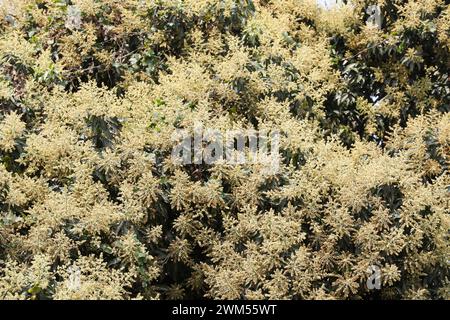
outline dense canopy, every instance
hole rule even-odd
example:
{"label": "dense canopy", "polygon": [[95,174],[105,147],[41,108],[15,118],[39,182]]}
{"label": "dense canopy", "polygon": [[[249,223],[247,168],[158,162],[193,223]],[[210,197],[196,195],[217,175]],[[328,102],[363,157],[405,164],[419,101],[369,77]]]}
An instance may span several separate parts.
{"label": "dense canopy", "polygon": [[[381,24],[374,23],[368,8],[377,2],[354,0],[327,9],[310,0],[0,0],[0,299],[179,299],[183,298],[246,299],[449,299],[449,248],[450,60],[450,6],[443,0],[379,0]],[[176,165],[171,157],[175,129],[193,130],[196,123],[225,132],[234,129],[277,130],[281,133],[279,170],[267,172],[265,164],[251,163],[232,165],[227,163]],[[381,289],[372,289],[366,285],[371,265],[381,269]]]}

